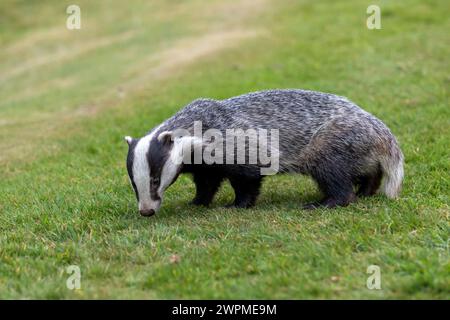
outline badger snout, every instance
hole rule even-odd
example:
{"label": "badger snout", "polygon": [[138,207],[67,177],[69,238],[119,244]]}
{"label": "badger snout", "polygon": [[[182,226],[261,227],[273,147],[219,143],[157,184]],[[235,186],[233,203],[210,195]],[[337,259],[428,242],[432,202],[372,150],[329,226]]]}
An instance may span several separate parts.
{"label": "badger snout", "polygon": [[161,204],[161,200],[157,200],[159,201],[141,202],[139,202],[139,206],[138,204],[140,214],[145,217],[149,217],[154,215],[159,209]]}
{"label": "badger snout", "polygon": [[155,210],[153,209],[142,209],[144,210],[139,210],[139,211],[142,216],[149,217],[155,214]]}

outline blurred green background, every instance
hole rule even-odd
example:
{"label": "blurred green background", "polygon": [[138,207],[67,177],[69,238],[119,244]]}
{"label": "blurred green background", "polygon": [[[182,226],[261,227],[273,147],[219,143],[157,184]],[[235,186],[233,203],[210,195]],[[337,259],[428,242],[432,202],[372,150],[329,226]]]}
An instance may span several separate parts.
{"label": "blurred green background", "polygon": [[[314,1],[298,0],[180,1],[21,1],[3,0],[0,7],[0,298],[292,298],[450,298],[449,231],[449,45],[449,2],[444,0],[416,1]],[[406,174],[402,196],[396,202],[377,196],[337,210],[301,211],[300,204],[321,196],[310,179],[298,176],[277,176],[266,179],[257,206],[251,210],[223,209],[233,196],[229,185],[224,185],[211,209],[189,207],[195,189],[189,177],[183,176],[167,191],[162,210],[152,219],[140,218],[125,170],[126,146],[123,135],[140,136],[197,97],[225,98],[246,92],[270,88],[299,88],[343,94],[384,121],[398,138],[406,159]],[[66,29],[66,7],[75,3],[81,8],[81,30]],[[382,273],[382,290],[369,290],[366,286],[368,265],[379,265]],[[381,30],[369,30],[366,26],[367,6],[374,4],[381,8]],[[81,290],[69,290],[66,286],[68,265],[81,267]]]}

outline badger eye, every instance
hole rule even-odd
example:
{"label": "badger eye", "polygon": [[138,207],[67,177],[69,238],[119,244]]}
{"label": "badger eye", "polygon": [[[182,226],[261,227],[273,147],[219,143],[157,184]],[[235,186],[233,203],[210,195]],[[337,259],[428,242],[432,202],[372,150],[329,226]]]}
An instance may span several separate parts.
{"label": "badger eye", "polygon": [[160,179],[158,178],[153,178],[153,184],[158,185],[160,181]]}

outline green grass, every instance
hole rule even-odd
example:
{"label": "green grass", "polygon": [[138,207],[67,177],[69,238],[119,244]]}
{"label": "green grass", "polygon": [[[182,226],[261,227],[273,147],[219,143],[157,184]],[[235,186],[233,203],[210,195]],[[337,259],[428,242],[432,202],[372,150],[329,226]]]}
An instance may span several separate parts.
{"label": "green grass", "polygon": [[[449,6],[447,1],[268,1],[136,1],[118,2],[78,1],[82,11],[82,30],[69,32],[65,27],[65,2],[49,1],[34,3],[7,0],[0,4],[0,298],[291,298],[426,298],[450,299],[449,220],[449,84]],[[311,179],[299,176],[277,176],[266,179],[256,207],[250,210],[223,209],[233,196],[230,186],[224,185],[210,209],[189,206],[195,187],[188,176],[182,176],[166,193],[166,199],[159,214],[149,219],[140,217],[125,169],[126,144],[123,135],[140,136],[197,97],[223,98],[258,89],[295,87],[336,93],[348,97],[384,121],[398,138],[406,159],[404,188],[400,199],[394,202],[379,195],[338,210],[300,211],[300,204],[320,196]],[[382,30],[369,30],[365,27],[366,7],[374,3],[382,7]],[[367,267],[374,264],[381,267],[382,290],[366,289]],[[65,268],[77,264],[81,270],[81,290],[67,290]]]}

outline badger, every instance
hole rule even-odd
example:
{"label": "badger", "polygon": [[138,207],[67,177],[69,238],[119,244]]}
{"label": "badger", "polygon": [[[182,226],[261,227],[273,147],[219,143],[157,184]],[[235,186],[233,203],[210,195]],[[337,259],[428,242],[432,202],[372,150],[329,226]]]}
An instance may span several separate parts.
{"label": "badger", "polygon": [[[124,137],[128,144],[127,169],[130,181],[137,198],[139,211],[144,216],[151,216],[159,210],[165,190],[183,173],[191,173],[197,191],[191,204],[208,206],[224,180],[229,180],[235,194],[234,202],[229,205],[239,208],[254,207],[264,176],[262,169],[272,165],[258,161],[250,162],[247,154],[241,162],[235,161],[242,151],[251,151],[249,139],[244,137],[245,147],[239,151],[236,147],[217,154],[218,158],[233,161],[192,161],[195,152],[204,150],[210,146],[224,146],[235,138],[225,134],[228,129],[240,129],[245,133],[252,129],[264,132],[276,129],[278,133],[277,141],[267,142],[252,148],[268,147],[268,154],[276,155],[276,173],[296,173],[310,176],[317,184],[323,196],[321,200],[303,205],[303,209],[328,208],[346,206],[361,197],[375,195],[379,188],[388,198],[396,198],[399,194],[403,178],[403,155],[395,137],[384,123],[346,98],[332,94],[298,89],[281,89],[254,92],[222,100],[200,98],[194,101],[139,139]],[[223,134],[222,139],[205,138],[205,133],[212,128]],[[201,122],[201,135],[194,135],[195,124]],[[181,129],[185,133],[181,135],[175,133]]]}

